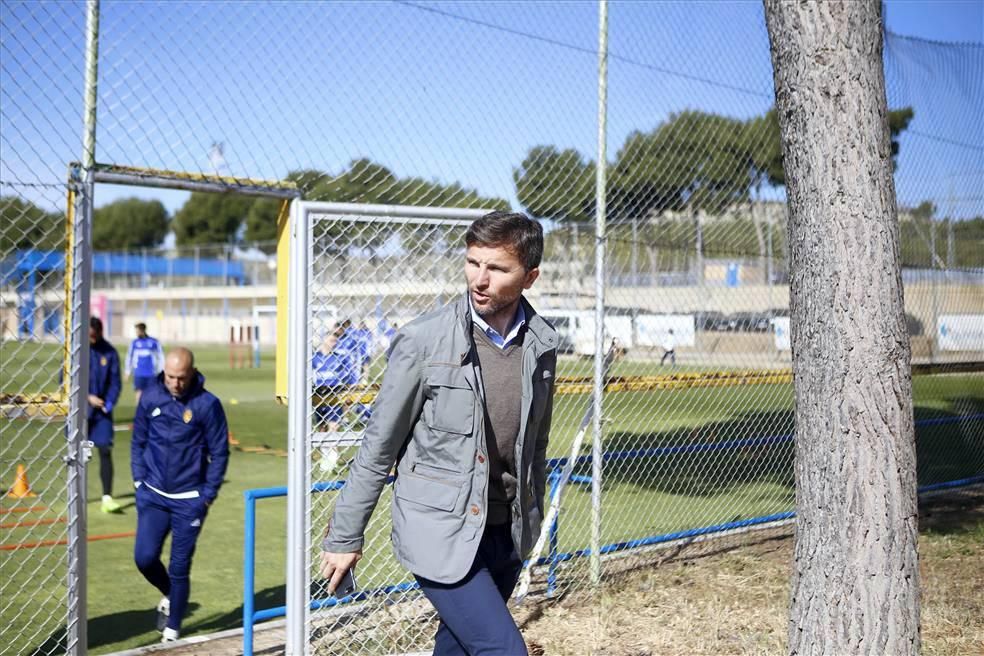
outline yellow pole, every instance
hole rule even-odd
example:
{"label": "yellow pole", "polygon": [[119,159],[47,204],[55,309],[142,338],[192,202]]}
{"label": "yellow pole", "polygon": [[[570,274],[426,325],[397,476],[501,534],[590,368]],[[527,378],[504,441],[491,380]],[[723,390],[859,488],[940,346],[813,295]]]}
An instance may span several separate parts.
{"label": "yellow pole", "polygon": [[277,306],[276,327],[277,332],[275,364],[275,394],[278,401],[283,404],[287,403],[288,371],[287,347],[288,343],[288,280],[290,235],[289,224],[291,200],[284,200],[281,205],[277,221]]}
{"label": "yellow pole", "polygon": [[60,400],[67,401],[68,397],[69,374],[70,370],[69,333],[71,326],[71,294],[73,278],[72,256],[74,244],[74,226],[76,195],[74,174],[70,173],[68,183],[66,215],[66,240],[64,270],[63,331],[63,365]]}

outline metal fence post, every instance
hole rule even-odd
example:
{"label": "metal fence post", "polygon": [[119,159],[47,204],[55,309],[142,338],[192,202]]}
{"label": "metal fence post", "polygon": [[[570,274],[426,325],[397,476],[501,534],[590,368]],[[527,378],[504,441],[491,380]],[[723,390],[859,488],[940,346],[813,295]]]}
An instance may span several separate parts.
{"label": "metal fence post", "polygon": [[308,265],[307,213],[297,202],[291,208],[290,226],[291,236],[288,295],[288,361],[296,364],[291,370],[288,382],[288,517],[286,580],[286,604],[287,610],[286,655],[300,656],[307,651],[306,621],[308,601],[306,562],[307,493],[306,485],[307,447],[307,398],[306,381],[307,371],[308,329],[307,321]]}
{"label": "metal fence post", "polygon": [[592,509],[590,570],[592,584],[599,584],[601,575],[601,493],[603,450],[602,439],[602,405],[604,386],[604,365],[605,319],[604,296],[605,291],[606,187],[607,93],[607,72],[608,56],[607,51],[608,9],[607,0],[599,0],[598,94],[598,165],[596,169],[596,189],[597,203],[596,212],[595,283],[596,290],[594,364],[594,406],[592,458],[592,487],[591,491]]}
{"label": "metal fence post", "polygon": [[92,268],[91,229],[93,206],[97,101],[99,6],[98,0],[88,0],[86,8],[85,90],[83,116],[83,148],[82,171],[73,171],[71,185],[80,187],[75,190],[76,206],[71,238],[71,321],[69,339],[69,374],[68,378],[69,402],[66,461],[68,469],[67,493],[68,517],[68,604],[66,653],[80,656],[87,653],[87,514],[86,510],[87,488],[86,466],[91,451],[87,431],[89,360],[88,324]]}

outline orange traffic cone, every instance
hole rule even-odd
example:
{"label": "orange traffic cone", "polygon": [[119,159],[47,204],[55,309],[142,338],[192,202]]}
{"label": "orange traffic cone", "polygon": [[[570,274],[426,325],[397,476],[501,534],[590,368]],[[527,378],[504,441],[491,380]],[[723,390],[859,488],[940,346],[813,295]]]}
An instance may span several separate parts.
{"label": "orange traffic cone", "polygon": [[31,491],[27,476],[26,468],[23,464],[19,464],[17,468],[15,481],[13,487],[7,492],[7,497],[16,498],[22,498],[35,497],[38,495]]}
{"label": "orange traffic cone", "polygon": [[240,444],[240,443],[234,436],[231,430],[229,431],[228,432],[228,443],[231,445],[236,446]]}

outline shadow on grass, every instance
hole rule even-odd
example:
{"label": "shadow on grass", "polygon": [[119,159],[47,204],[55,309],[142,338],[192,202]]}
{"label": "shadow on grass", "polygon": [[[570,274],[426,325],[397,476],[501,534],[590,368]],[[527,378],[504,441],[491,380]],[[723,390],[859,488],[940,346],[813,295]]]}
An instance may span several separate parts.
{"label": "shadow on grass", "polygon": [[921,533],[948,535],[977,531],[984,539],[984,486],[973,486],[968,488],[945,491],[937,495],[924,497],[919,503],[919,528]]}
{"label": "shadow on grass", "polygon": [[[241,628],[243,624],[243,605],[241,604],[234,609],[225,613],[208,615],[200,618],[190,617],[186,618],[184,625],[188,632],[203,633],[209,633],[236,628]],[[276,607],[284,606],[286,602],[286,585],[279,585],[257,591],[254,596],[254,610],[259,611]]]}
{"label": "shadow on grass", "polygon": [[[960,397],[952,400],[953,411],[949,412],[931,408],[915,408],[915,419],[925,423],[916,427],[917,465],[918,479],[920,486],[963,479],[984,474],[984,419],[958,419],[962,417],[984,414],[984,399],[971,397]],[[932,423],[939,421],[946,423]]]}
{"label": "shadow on grass", "polygon": [[[157,612],[152,608],[140,608],[88,619],[88,649],[94,649],[107,645],[129,640],[155,630]],[[52,636],[30,653],[34,656],[67,652],[65,632],[60,631]],[[188,617],[192,616],[200,606],[197,602],[188,602]],[[188,629],[186,620],[184,628]]]}
{"label": "shadow on grass", "polygon": [[[794,415],[790,410],[761,413],[749,413],[726,421],[714,422],[687,428],[654,433],[616,432],[606,438],[606,453],[656,449],[669,449],[658,454],[627,458],[610,458],[606,463],[605,483],[629,483],[643,488],[671,494],[704,497],[726,494],[752,484],[778,485],[794,491],[794,441],[782,437],[794,435]],[[920,486],[965,479],[984,474],[984,419],[960,419],[984,413],[984,399],[962,396],[952,401],[953,412],[923,407],[915,407],[916,431],[917,473]],[[575,467],[576,474],[590,475],[590,462]]]}

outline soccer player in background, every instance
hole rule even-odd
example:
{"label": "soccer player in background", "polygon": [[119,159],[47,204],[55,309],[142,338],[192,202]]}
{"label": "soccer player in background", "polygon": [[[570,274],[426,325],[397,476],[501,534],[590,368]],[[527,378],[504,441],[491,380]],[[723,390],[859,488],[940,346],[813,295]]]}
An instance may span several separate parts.
{"label": "soccer player in background", "polygon": [[130,344],[127,355],[124,379],[128,380],[131,374],[133,375],[133,383],[138,406],[142,391],[152,384],[159,373],[163,370],[164,352],[158,340],[148,335],[146,324],[141,322],[134,325],[138,335]]}
{"label": "soccer player in background", "polygon": [[119,356],[116,350],[103,336],[103,322],[97,317],[91,317],[89,330],[90,350],[90,361],[88,395],[88,438],[97,448],[100,460],[100,476],[102,488],[101,511],[105,513],[121,513],[121,507],[112,497],[113,465],[112,458],[113,436],[113,417],[112,412],[117,402],[121,391],[120,368]]}

